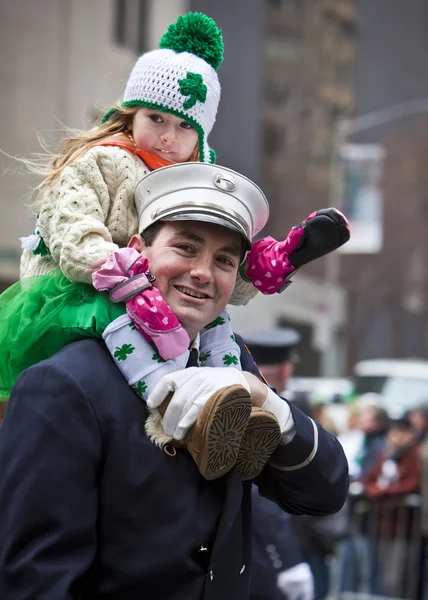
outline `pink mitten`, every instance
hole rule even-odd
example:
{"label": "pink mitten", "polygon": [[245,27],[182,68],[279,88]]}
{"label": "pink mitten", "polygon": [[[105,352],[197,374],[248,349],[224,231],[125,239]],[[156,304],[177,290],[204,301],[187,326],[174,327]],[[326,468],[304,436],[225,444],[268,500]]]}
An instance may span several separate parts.
{"label": "pink mitten", "polygon": [[311,213],[303,222],[293,227],[285,240],[280,242],[269,236],[253,243],[247,258],[247,270],[245,276],[252,282],[254,286],[264,294],[282,293],[291,283],[290,278],[300,267],[336,249],[348,241],[350,236],[349,224],[345,216],[335,208],[328,208]]}
{"label": "pink mitten", "polygon": [[159,290],[151,284],[154,279],[148,269],[148,261],[132,248],[123,248],[113,252],[109,259],[92,275],[93,285],[99,291],[109,292],[113,302],[126,302],[126,311],[130,318],[147,341],[153,340],[161,356],[166,360],[180,356],[188,349],[190,341],[189,336]]}

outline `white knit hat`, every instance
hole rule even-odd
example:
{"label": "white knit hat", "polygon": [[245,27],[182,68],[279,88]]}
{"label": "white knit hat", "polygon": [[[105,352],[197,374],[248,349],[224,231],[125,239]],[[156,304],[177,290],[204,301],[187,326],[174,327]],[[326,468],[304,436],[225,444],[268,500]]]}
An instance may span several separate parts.
{"label": "white knit hat", "polygon": [[[215,153],[209,147],[207,138],[215,122],[220,95],[220,86],[216,70],[223,59],[223,43],[221,31],[211,18],[201,13],[188,13],[169,26],[167,31],[161,38],[159,50],[154,50],[141,56],[133,68],[126,86],[122,106],[142,106],[152,108],[175,115],[190,123],[197,130],[199,137],[200,162],[215,162]],[[109,117],[116,109],[112,108],[104,116],[102,122],[107,121]]]}

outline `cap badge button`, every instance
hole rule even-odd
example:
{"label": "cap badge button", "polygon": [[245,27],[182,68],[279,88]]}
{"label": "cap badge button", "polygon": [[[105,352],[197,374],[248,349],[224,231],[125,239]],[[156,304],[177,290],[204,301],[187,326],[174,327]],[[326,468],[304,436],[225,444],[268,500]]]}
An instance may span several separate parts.
{"label": "cap badge button", "polygon": [[213,182],[215,186],[222,190],[229,192],[235,191],[237,187],[237,183],[235,178],[228,174],[217,172],[213,178]]}

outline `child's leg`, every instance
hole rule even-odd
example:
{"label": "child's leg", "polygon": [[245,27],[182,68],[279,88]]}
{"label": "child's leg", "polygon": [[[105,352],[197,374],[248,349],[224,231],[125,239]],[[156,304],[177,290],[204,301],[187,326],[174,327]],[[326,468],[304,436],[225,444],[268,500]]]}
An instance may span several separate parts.
{"label": "child's leg", "polygon": [[[236,463],[243,480],[254,479],[261,471],[280,442],[281,436],[280,426],[275,416],[269,412],[253,406],[245,432],[241,439],[239,452]],[[228,312],[224,310],[218,318],[203,329],[201,333],[201,344],[200,361],[203,366],[216,367],[230,366],[241,370],[240,356],[241,352],[233,333]]]}
{"label": "child's leg", "polygon": [[[159,407],[150,413],[145,424],[146,433],[151,440],[161,447],[168,445],[186,447],[195,461],[201,474],[207,479],[215,479],[225,474],[235,465],[239,450],[239,442],[244,432],[250,414],[251,404],[249,396],[244,388],[238,390],[239,386],[226,386],[211,396],[203,408],[196,422],[189,430],[183,442],[178,442],[164,432],[162,419],[170,398]],[[145,340],[126,313],[114,321],[104,331],[103,338],[117,366],[129,384],[143,400],[147,400],[159,380],[168,373],[185,368],[189,355],[189,350],[176,359],[163,360],[153,344]],[[243,422],[242,413],[246,418]]]}
{"label": "child's leg", "polygon": [[170,372],[185,368],[189,355],[188,350],[177,358],[165,360],[160,355],[154,344],[146,341],[128,315],[124,314],[108,325],[103,334],[103,338],[116,364],[128,383],[142,399],[146,401],[158,381],[165,375]]}
{"label": "child's leg", "polygon": [[[155,345],[147,341],[139,331],[129,316],[125,313],[108,325],[103,334],[104,341],[116,365],[128,383],[132,387],[139,397],[146,401],[160,379],[168,373],[185,368],[189,355],[188,350],[177,358],[165,360],[160,355]],[[154,411],[149,414],[145,424],[145,429],[148,436],[156,445],[162,447],[173,442],[172,438],[166,434],[162,426],[162,419],[158,411]]]}
{"label": "child's leg", "polygon": [[235,339],[230,322],[230,316],[225,308],[218,318],[204,328],[200,334],[200,358],[201,366],[216,367],[223,367],[230,366],[241,370],[240,357],[240,348]]}
{"label": "child's leg", "polygon": [[[189,337],[158,289],[150,283],[147,260],[129,249],[123,249],[114,253],[109,260],[93,277],[96,289],[110,291],[110,297],[115,301],[126,302],[127,315],[119,317],[105,329],[103,337],[118,367],[128,382],[143,399],[147,400],[156,384],[163,376],[173,371],[185,369],[189,353]],[[184,442],[196,463],[201,474],[208,479],[214,479],[223,475],[235,465],[240,445],[251,411],[251,400],[245,388],[227,385],[221,388],[208,399],[195,424],[187,433]],[[240,368],[239,360],[240,350],[233,337],[227,312],[207,327],[204,338],[209,344],[210,350],[200,357],[201,361]],[[182,446],[180,442],[176,444],[163,428],[163,414],[172,396],[168,395],[161,406],[150,414],[146,422],[146,432],[152,441],[161,446],[172,444]],[[218,325],[225,325],[220,332],[215,331]],[[178,336],[182,331],[186,336]]]}

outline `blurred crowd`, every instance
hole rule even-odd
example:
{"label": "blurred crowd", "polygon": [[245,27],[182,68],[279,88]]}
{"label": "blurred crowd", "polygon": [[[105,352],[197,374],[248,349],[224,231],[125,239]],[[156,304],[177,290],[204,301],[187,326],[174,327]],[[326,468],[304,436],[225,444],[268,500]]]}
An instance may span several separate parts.
{"label": "blurred crowd", "polygon": [[289,393],[300,337],[296,329],[280,328],[247,336],[246,343],[269,383],[289,398],[304,412],[337,437],[341,443],[349,464],[350,487],[348,497],[342,509],[332,516],[290,515],[276,511],[274,505],[254,492],[253,553],[254,559],[250,600],[322,600],[326,598],[348,599],[389,597],[404,599],[428,599],[428,400],[395,418],[383,407],[379,394],[367,393],[356,397],[352,394],[337,403],[337,398],[322,399],[319,394],[299,389]]}
{"label": "blurred crowd", "polygon": [[348,499],[342,511],[328,518],[295,517],[300,543],[307,553],[315,583],[315,598],[335,597],[352,598],[354,594],[400,598],[427,598],[428,567],[427,563],[428,513],[428,400],[397,418],[391,418],[380,405],[376,394],[365,394],[347,405],[348,417],[345,432],[339,432],[326,404],[312,406],[308,400],[296,398],[296,402],[326,428],[338,435],[347,456],[351,481]]}

